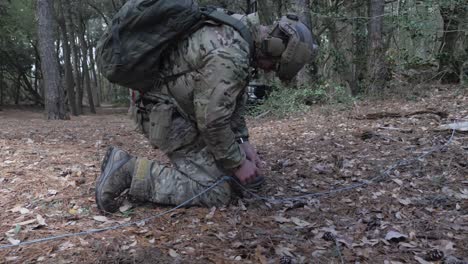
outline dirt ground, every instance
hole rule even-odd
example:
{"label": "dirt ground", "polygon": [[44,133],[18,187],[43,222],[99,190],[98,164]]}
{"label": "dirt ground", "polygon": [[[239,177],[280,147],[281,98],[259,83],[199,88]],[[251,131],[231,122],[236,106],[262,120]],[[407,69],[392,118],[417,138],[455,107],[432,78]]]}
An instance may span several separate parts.
{"label": "dirt ground", "polygon": [[[406,163],[380,178],[379,182],[342,192],[334,192],[330,195],[280,203],[259,201],[246,194],[243,198],[237,198],[227,207],[182,209],[158,219],[107,232],[0,250],[0,263],[468,263],[468,133],[458,131],[450,141],[452,131],[437,129],[441,125],[468,119],[468,90],[448,87],[428,87],[431,91],[416,99],[358,102],[351,106],[333,105],[313,107],[309,112],[280,119],[266,117],[249,119],[251,138],[265,163],[264,173],[268,180],[259,194],[264,196],[289,197],[347,187],[380,175],[395,164]],[[95,182],[100,172],[100,161],[108,145],[116,145],[135,154],[168,162],[161,153],[151,148],[143,135],[136,133],[124,109],[101,109],[98,115],[76,117],[69,121],[45,121],[41,113],[30,109],[8,108],[0,112],[0,246],[41,238],[131,222],[158,214],[168,208],[147,204],[112,215],[102,215],[96,208],[94,197]],[[448,143],[442,151],[436,148]]]}

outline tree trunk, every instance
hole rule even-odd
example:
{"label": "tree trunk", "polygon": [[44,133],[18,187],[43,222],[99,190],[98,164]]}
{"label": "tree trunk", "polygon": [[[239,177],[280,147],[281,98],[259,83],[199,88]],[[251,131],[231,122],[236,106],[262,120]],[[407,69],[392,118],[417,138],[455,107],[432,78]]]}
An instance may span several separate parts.
{"label": "tree trunk", "polygon": [[91,70],[93,77],[93,81],[95,89],[95,91],[96,97],[95,95],[96,102],[96,106],[99,107],[100,107],[102,102],[101,101],[102,95],[101,97],[102,91],[102,87],[99,85],[98,76],[96,69],[95,55],[92,48],[90,50],[91,57],[90,55],[91,69]]}
{"label": "tree trunk", "polygon": [[441,46],[439,50],[439,67],[438,71],[442,74],[441,83],[445,84],[460,83],[460,71],[463,62],[455,53],[457,47],[457,43],[460,34],[458,28],[459,30],[460,20],[459,13],[463,13],[461,11],[463,7],[456,5],[453,9],[449,7],[440,6],[440,13],[442,17],[443,21],[443,27],[444,29]]}
{"label": "tree trunk", "polygon": [[[365,18],[357,18],[353,20],[354,41],[353,48],[353,59],[352,70],[353,74],[352,79],[350,85],[352,94],[356,95],[362,91],[362,83],[365,79],[367,60],[367,44],[368,42],[366,34],[367,29],[366,28],[367,23]],[[367,13],[366,10],[367,5],[364,0],[360,0],[358,6],[356,6],[354,13],[356,17],[365,17]]]}
{"label": "tree trunk", "polygon": [[77,110],[75,99],[75,95],[73,77],[73,73],[71,61],[71,50],[65,21],[62,0],[58,2],[59,9],[59,13],[57,19],[62,37],[63,41],[63,51],[65,74],[65,83],[67,91],[68,101],[69,105],[72,115],[76,116],[78,115]]}
{"label": "tree trunk", "polygon": [[[0,107],[3,106],[4,102],[4,83],[3,70],[4,69],[0,68]],[[1,107],[0,110],[1,112]]]}
{"label": "tree trunk", "polygon": [[255,12],[256,10],[255,6],[256,4],[255,0],[246,0],[246,14],[250,14]]}
{"label": "tree trunk", "polygon": [[60,83],[59,68],[54,51],[54,36],[53,31],[54,27],[53,14],[52,10],[53,6],[52,0],[37,0],[38,33],[39,42],[41,57],[41,68],[43,72],[43,76],[45,87],[45,107],[47,120],[61,120],[69,118],[65,108],[63,91]]}
{"label": "tree trunk", "polygon": [[258,8],[258,12],[260,20],[260,23],[264,25],[271,25],[274,21],[274,13],[272,9],[273,6],[270,4],[268,0],[257,0]]}
{"label": "tree trunk", "polygon": [[20,78],[22,77],[18,76],[16,80],[16,84],[15,91],[14,101],[15,105],[19,105],[20,98],[21,84]]}
{"label": "tree trunk", "polygon": [[[313,69],[317,68],[315,58],[311,58],[313,59],[299,72],[297,76],[298,86],[302,86],[309,87],[314,81],[318,79],[316,75],[316,71]],[[295,0],[294,11],[299,16],[301,21],[312,31],[313,27],[312,26],[312,20],[309,5],[310,7],[310,0]]]}
{"label": "tree trunk", "polygon": [[77,22],[78,22],[79,34],[79,38],[82,54],[82,65],[86,90],[88,98],[89,108],[90,106],[90,112],[94,114],[96,113],[95,107],[92,90],[89,70],[88,59],[88,46],[87,42],[85,38],[86,33],[85,22],[80,13]]}
{"label": "tree trunk", "polygon": [[374,93],[382,90],[386,84],[387,74],[387,67],[385,59],[383,40],[383,19],[385,3],[385,0],[369,0],[369,16],[370,18],[368,26],[369,42],[368,71],[367,69],[368,79],[368,92]]}
{"label": "tree trunk", "polygon": [[[94,51],[95,44],[93,42],[93,44],[89,44],[89,51],[90,71],[93,89],[92,88],[93,93],[93,97],[95,104],[96,108],[101,106],[100,94],[100,90],[101,90],[98,84],[96,68],[95,56]],[[90,41],[91,37],[90,34],[88,34],[88,39],[89,43],[92,41]]]}
{"label": "tree trunk", "polygon": [[67,30],[70,34],[70,39],[71,49],[73,57],[73,62],[74,82],[76,87],[75,92],[75,99],[77,111],[77,115],[83,114],[83,92],[81,80],[80,59],[78,46],[76,44],[76,33],[75,25],[73,22],[73,17],[72,8],[70,2],[65,0],[64,2],[63,0],[64,10],[65,13],[64,16],[66,22]]}

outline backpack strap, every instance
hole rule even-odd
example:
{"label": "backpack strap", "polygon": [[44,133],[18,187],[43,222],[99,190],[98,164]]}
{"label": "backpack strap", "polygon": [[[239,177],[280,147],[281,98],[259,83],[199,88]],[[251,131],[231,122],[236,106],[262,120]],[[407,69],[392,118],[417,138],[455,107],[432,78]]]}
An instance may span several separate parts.
{"label": "backpack strap", "polygon": [[251,62],[254,57],[255,47],[252,35],[248,27],[240,20],[236,19],[229,15],[223,12],[216,10],[216,8],[206,7],[208,8],[201,8],[201,13],[207,18],[215,21],[232,27],[239,32],[242,37],[249,45],[250,52],[250,56]]}

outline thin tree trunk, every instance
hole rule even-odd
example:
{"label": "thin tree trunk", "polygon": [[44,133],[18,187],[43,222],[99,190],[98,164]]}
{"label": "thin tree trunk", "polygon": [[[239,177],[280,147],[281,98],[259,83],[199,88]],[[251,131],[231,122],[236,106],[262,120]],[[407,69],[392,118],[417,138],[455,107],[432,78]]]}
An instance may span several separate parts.
{"label": "thin tree trunk", "polygon": [[85,40],[86,31],[84,23],[85,23],[83,18],[80,13],[78,20],[77,18],[79,31],[78,36],[79,34],[79,38],[82,54],[82,64],[85,83],[89,106],[90,108],[90,112],[94,114],[96,113],[95,107],[92,90],[90,76],[89,72],[88,57],[88,45],[86,39]]}
{"label": "thin tree trunk", "polygon": [[[314,69],[316,69],[316,63],[315,58],[311,58],[311,61],[299,72],[297,76],[298,86],[304,86],[309,87],[314,81],[318,79],[317,73]],[[299,16],[301,21],[312,31],[313,27],[312,24],[312,20],[309,5],[310,7],[310,0],[295,0],[294,9],[295,13]]]}
{"label": "thin tree trunk", "polygon": [[93,91],[95,91],[95,95],[94,97],[96,102],[95,103],[97,107],[100,107],[101,105],[101,95],[100,97],[101,91],[101,87],[99,86],[97,73],[96,70],[96,66],[94,50],[92,46],[91,46],[89,50],[89,52],[90,56],[89,56],[91,67],[92,79],[94,88]]}
{"label": "thin tree trunk", "polygon": [[76,89],[75,90],[75,102],[78,115],[83,114],[83,92],[81,80],[80,59],[79,53],[79,49],[76,43],[76,33],[75,25],[73,22],[73,18],[72,9],[71,5],[69,1],[63,0],[63,5],[65,14],[64,15],[65,20],[67,29],[70,35],[70,39],[71,49],[73,60],[73,70],[74,76],[73,76]]}
{"label": "thin tree trunk", "polygon": [[41,62],[45,87],[45,100],[46,118],[50,120],[67,119],[69,118],[65,108],[63,91],[60,83],[59,68],[54,51],[54,35],[53,29],[55,28],[53,24],[53,4],[51,0],[37,0],[38,33],[39,42],[41,57]]}
{"label": "thin tree trunk", "polygon": [[63,7],[62,0],[60,0],[58,4],[59,8],[59,15],[57,19],[60,28],[60,32],[62,36],[63,40],[63,51],[65,74],[65,83],[67,91],[68,101],[69,105],[72,115],[76,116],[78,115],[76,106],[74,86],[72,65],[71,62],[71,51],[70,44],[68,36],[66,24],[64,16],[64,11]]}
{"label": "thin tree trunk", "polygon": [[[4,69],[0,68],[0,107],[3,106],[4,102],[4,81],[3,70]],[[1,107],[0,109],[1,111]]]}
{"label": "thin tree trunk", "polygon": [[460,71],[463,61],[454,54],[457,48],[457,42],[459,38],[459,31],[458,31],[460,23],[459,13],[462,7],[456,6],[453,8],[440,6],[440,13],[442,17],[444,30],[441,46],[439,50],[439,70],[438,68],[439,73],[442,73],[441,83],[446,84],[455,83],[459,83],[461,79],[460,76]]}
{"label": "thin tree trunk", "polygon": [[385,1],[383,0],[369,0],[369,14],[370,20],[368,25],[369,43],[368,70],[368,78],[369,92],[374,93],[382,90],[386,84],[387,74],[387,67],[385,59],[383,39],[383,20]]}
{"label": "thin tree trunk", "polygon": [[261,24],[266,25],[271,25],[274,21],[274,13],[272,9],[272,5],[270,4],[268,0],[257,0],[258,8],[258,12]]}
{"label": "thin tree trunk", "polygon": [[[354,34],[353,57],[353,64],[352,69],[353,75],[352,80],[350,84],[352,94],[355,95],[362,91],[360,86],[362,85],[362,81],[365,80],[365,75],[367,67],[367,56],[366,58],[367,44],[368,42],[366,34],[367,29],[366,28],[366,19],[362,18],[358,18],[353,21]],[[355,9],[355,13],[356,17],[365,17],[367,13],[366,10],[367,5],[364,0],[360,0],[358,5]]]}

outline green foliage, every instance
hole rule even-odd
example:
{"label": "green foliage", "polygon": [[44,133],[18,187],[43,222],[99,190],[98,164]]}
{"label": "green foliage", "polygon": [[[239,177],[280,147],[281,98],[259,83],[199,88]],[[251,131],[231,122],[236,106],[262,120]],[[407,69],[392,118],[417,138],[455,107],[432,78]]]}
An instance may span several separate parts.
{"label": "green foliage", "polygon": [[269,112],[277,116],[283,116],[290,113],[301,112],[309,110],[311,106],[322,104],[348,104],[356,100],[350,94],[343,86],[327,83],[320,84],[315,87],[295,87],[293,88],[284,86],[278,82],[273,84],[273,90],[266,101],[262,104],[251,108],[249,113],[254,116],[258,115],[262,113]]}
{"label": "green foliage", "polygon": [[121,87],[114,87],[112,92],[112,105],[118,107],[125,107],[129,106],[129,93],[127,88]]}

